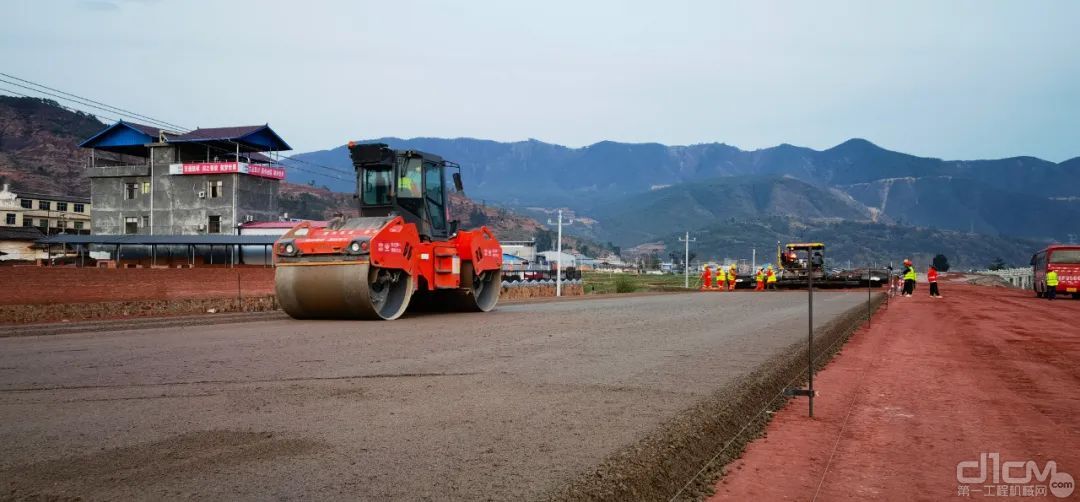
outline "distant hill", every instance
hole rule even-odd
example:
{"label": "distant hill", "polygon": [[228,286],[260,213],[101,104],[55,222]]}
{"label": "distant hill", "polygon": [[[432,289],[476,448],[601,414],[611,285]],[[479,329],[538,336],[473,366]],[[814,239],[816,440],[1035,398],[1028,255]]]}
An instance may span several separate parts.
{"label": "distant hill", "polygon": [[[996,160],[954,161],[920,157],[887,150],[862,139],[853,139],[823,151],[789,145],[749,151],[718,143],[686,146],[602,142],[582,148],[569,148],[533,140],[507,143],[465,138],[451,139],[427,138],[378,138],[394,147],[430,151],[460,163],[470,196],[514,207],[569,207],[581,214],[601,218],[593,212],[638,195],[650,202],[649,190],[661,186],[708,182],[726,176],[758,176],[789,177],[825,189],[839,189],[863,204],[875,220],[904,222],[963,231],[977,230],[997,235],[1016,235],[1039,239],[1064,239],[1080,231],[1075,228],[1077,202],[1058,204],[1048,198],[1080,198],[1080,157],[1057,164],[1028,156]],[[346,170],[352,170],[344,147],[295,156],[301,159]],[[691,206],[667,224],[686,227],[678,217],[696,214]],[[317,182],[342,191],[350,188],[323,180]],[[886,201],[887,187],[893,187],[893,196]],[[298,177],[311,176],[307,173],[293,173]],[[618,240],[632,240],[626,234]]]}
{"label": "distant hill", "polygon": [[651,240],[671,232],[673,227],[692,230],[713,225],[718,221],[753,219],[772,216],[793,216],[815,220],[824,219],[870,221],[874,215],[866,207],[839,190],[820,187],[789,177],[765,176],[734,176],[680,184],[622,198],[616,201],[600,204],[588,214],[597,220],[595,232],[599,238],[623,245],[631,245]]}
{"label": "distant hill", "polygon": [[85,196],[90,196],[89,184],[83,177],[83,171],[87,163],[87,152],[78,148],[77,144],[105,127],[96,117],[62,108],[56,102],[42,99],[0,96],[0,182],[9,183],[24,191]]}

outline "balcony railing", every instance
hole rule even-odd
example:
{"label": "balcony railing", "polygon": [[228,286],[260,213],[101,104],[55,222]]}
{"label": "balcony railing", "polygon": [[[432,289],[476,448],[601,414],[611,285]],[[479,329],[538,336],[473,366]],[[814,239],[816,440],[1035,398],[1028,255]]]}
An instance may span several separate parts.
{"label": "balcony railing", "polygon": [[136,176],[148,176],[150,172],[150,167],[148,162],[141,164],[118,165],[108,166],[101,166],[91,167],[87,169],[86,175],[91,178],[100,177],[113,177]]}

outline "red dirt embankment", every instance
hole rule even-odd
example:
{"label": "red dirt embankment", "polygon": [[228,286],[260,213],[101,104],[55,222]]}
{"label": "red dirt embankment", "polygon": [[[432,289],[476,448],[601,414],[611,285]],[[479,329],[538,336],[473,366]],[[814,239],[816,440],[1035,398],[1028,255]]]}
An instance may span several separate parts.
{"label": "red dirt embankment", "polygon": [[5,267],[0,273],[0,324],[173,315],[204,313],[212,309],[219,312],[272,310],[278,308],[274,299],[273,268],[119,269],[54,267]]}
{"label": "red dirt embankment", "polygon": [[[1041,472],[1052,459],[1058,472],[1080,477],[1080,301],[1037,299],[1028,291],[944,283],[941,299],[929,299],[926,284],[920,284],[915,298],[892,298],[889,307],[875,315],[871,326],[857,332],[837,357],[815,377],[815,388],[822,394],[815,401],[815,418],[808,419],[805,398],[794,400],[776,414],[764,437],[749,445],[743,457],[727,466],[712,500],[944,500],[956,497],[1017,496],[1033,493],[1055,500],[1049,480],[1010,484],[993,476],[993,460],[987,460],[986,481],[961,483],[957,476],[958,462],[979,461],[981,453],[999,454],[1000,462],[1032,460]],[[980,468],[971,466],[963,474],[977,478]],[[1023,477],[1024,468],[1015,468],[1010,475]]]}
{"label": "red dirt embankment", "polygon": [[0,289],[0,305],[18,305],[206,298],[233,298],[271,295],[274,291],[274,269],[268,268],[125,269],[48,267],[13,267],[2,269],[4,287]]}
{"label": "red dirt embankment", "polygon": [[[211,309],[218,312],[255,311],[278,309],[274,295],[274,269],[261,267],[170,269],[119,269],[56,267],[8,267],[0,270],[0,324],[178,315],[203,313]],[[555,286],[503,288],[501,300],[509,300],[555,296]],[[583,295],[582,285],[567,285],[562,292],[567,296]]]}

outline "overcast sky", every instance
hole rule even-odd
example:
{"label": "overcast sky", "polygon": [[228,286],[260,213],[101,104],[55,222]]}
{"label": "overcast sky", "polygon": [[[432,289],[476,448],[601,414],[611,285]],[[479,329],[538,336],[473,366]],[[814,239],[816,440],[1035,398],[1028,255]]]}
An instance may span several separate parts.
{"label": "overcast sky", "polygon": [[546,1],[467,0],[445,1],[351,1],[9,0],[0,5],[0,71],[192,128],[269,122],[297,151],[324,149],[355,139],[389,136],[478,137],[505,141],[532,138],[576,147],[604,140],[677,144],[724,142],[749,150],[787,143],[822,149],[859,136],[888,148],[925,156],[964,159],[1033,155],[1057,162],[1080,155],[1080,1],[914,1],[878,2],[852,1],[728,2]]}

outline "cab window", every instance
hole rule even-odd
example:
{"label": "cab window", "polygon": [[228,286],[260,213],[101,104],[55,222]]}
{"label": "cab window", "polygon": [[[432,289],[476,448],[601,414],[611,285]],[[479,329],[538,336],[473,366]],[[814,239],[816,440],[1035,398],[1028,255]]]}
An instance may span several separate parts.
{"label": "cab window", "polygon": [[445,201],[443,199],[443,182],[441,166],[432,163],[424,164],[424,176],[426,184],[425,189],[425,201],[432,224],[433,229],[444,229],[446,225]]}
{"label": "cab window", "polygon": [[365,169],[363,173],[362,190],[362,203],[369,206],[388,205],[391,203],[390,198],[392,183],[392,177],[393,173],[391,169]]}
{"label": "cab window", "polygon": [[398,198],[420,198],[422,194],[421,178],[422,160],[418,158],[408,158],[401,166],[401,170],[398,181]]}

